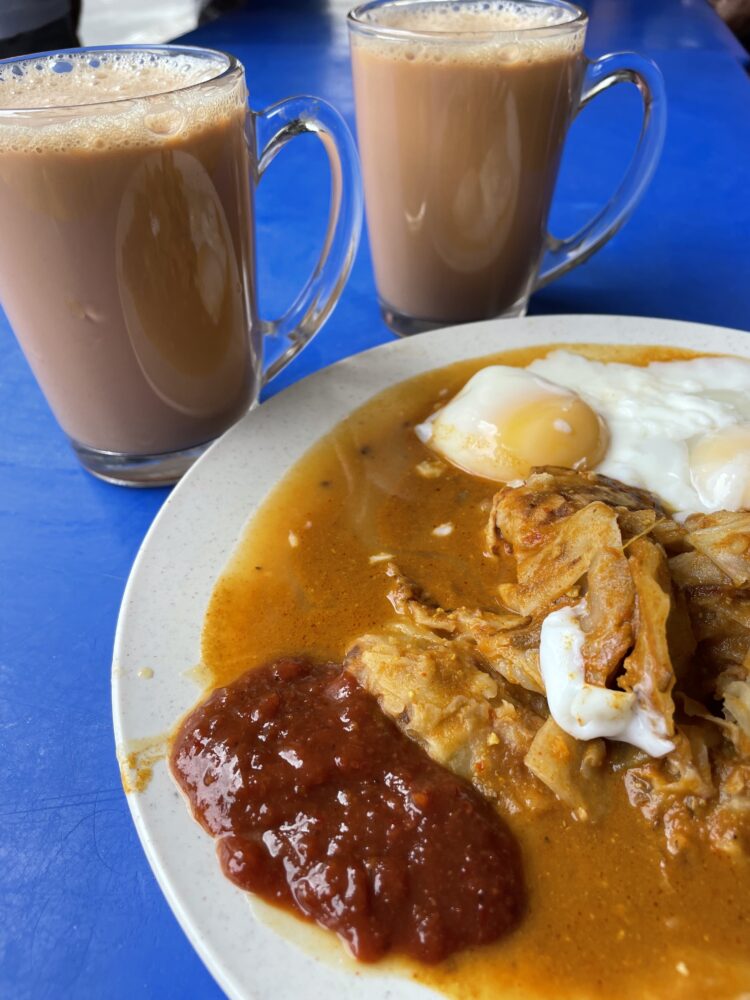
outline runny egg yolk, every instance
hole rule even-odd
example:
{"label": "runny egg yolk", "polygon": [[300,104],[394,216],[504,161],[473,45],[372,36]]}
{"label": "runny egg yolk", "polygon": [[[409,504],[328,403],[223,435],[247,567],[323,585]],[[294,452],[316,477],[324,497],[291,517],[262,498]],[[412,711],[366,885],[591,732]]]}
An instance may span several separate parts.
{"label": "runny egg yolk", "polygon": [[498,429],[498,444],[511,456],[518,467],[520,476],[527,476],[532,467],[548,465],[576,468],[591,468],[600,462],[606,452],[607,440],[606,430],[599,416],[580,397],[549,396],[534,400],[506,415]]}
{"label": "runny egg yolk", "polygon": [[523,369],[501,366],[489,366],[474,375],[457,395],[415,429],[421,440],[453,464],[474,475],[504,482],[526,477],[534,466],[549,465],[592,468],[604,458],[608,443],[606,426],[598,414],[577,394]]}

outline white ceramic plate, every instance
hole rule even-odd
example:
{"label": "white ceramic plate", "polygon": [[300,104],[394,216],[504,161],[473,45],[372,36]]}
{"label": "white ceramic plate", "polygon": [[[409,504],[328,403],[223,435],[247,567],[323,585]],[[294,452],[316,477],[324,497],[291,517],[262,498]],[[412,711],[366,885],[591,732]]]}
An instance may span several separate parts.
{"label": "white ceramic plate", "polygon": [[[457,360],[530,345],[560,342],[659,344],[750,357],[750,334],[720,328],[662,320],[608,316],[554,316],[481,323],[438,331],[378,347],[308,377],[250,413],[214,444],[174,490],[148,532],[130,575],[118,621],[112,673],[114,729],[119,752],[140,748],[166,734],[201,694],[189,671],[199,661],[201,624],[211,591],[245,524],[276,482],[312,443],[367,398],[398,381]],[[132,816],[149,862],[179,922],[215,978],[230,997],[260,1000],[325,1000],[336,995],[352,1000],[409,999],[432,995],[412,982],[378,970],[357,976],[349,960],[318,961],[254,918],[245,895],[221,875],[211,838],[193,821],[162,760],[156,762],[152,779],[145,790],[128,795]]]}

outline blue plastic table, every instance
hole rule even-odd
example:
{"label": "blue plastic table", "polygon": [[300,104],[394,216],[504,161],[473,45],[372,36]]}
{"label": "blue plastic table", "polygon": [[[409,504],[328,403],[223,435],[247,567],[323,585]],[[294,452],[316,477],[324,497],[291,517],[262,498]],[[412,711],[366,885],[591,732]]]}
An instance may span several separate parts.
{"label": "blue plastic table", "polygon": [[[167,491],[130,491],[100,483],[81,471],[48,410],[4,319],[0,313],[0,888],[0,996],[4,998],[212,998],[221,994],[179,929],[151,875],[129,817],[114,752],[110,713],[110,657],[117,612],[130,564]],[[666,149],[654,182],[633,221],[590,262],[533,298],[531,312],[625,313],[679,318],[750,329],[750,81],[743,68],[744,52],[704,0],[590,0],[589,54],[632,48],[654,57],[665,74],[670,107]],[[196,31],[189,41],[232,51],[245,63],[256,109],[295,92],[312,92],[330,100],[353,122],[352,95],[343,4],[256,4]],[[279,312],[300,284],[319,247],[327,201],[325,165],[314,141],[300,140],[276,159],[258,195],[261,306],[268,317]],[[566,235],[586,219],[614,186],[635,137],[638,100],[632,87],[612,90],[581,116],[572,130],[553,214],[554,231]],[[368,247],[364,240],[343,299],[322,333],[274,385],[275,390],[326,364],[390,339],[376,308]]]}

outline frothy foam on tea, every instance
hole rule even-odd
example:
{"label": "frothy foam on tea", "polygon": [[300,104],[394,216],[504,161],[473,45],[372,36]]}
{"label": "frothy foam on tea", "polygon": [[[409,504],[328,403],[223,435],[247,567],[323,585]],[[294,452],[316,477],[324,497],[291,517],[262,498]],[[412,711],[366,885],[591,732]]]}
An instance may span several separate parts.
{"label": "frothy foam on tea", "polygon": [[166,58],[150,52],[138,53],[130,51],[122,54],[106,53],[99,55],[81,53],[27,60],[0,67],[0,109],[20,109],[71,106],[150,96],[193,85],[215,77],[221,70],[219,63],[178,53]]}
{"label": "frothy foam on tea", "polygon": [[[150,51],[94,54],[87,52],[27,59],[0,67],[0,117],[9,111],[18,121],[4,121],[0,134],[0,150],[36,151],[67,150],[74,148],[96,150],[153,144],[221,117],[237,107],[236,95],[228,97],[226,88],[217,88],[215,95],[205,88],[193,90],[188,88],[219,76],[226,66],[221,62],[179,53],[166,57]],[[49,119],[37,114],[33,122],[24,112],[30,109],[50,109]],[[121,114],[113,116],[111,102],[125,101]],[[68,109],[64,119],[55,119],[55,109]],[[80,107],[80,117],[74,113]]]}
{"label": "frothy foam on tea", "polygon": [[[376,28],[413,32],[422,36],[414,39],[378,38],[367,37],[367,46],[378,46],[382,54],[402,58],[447,62],[472,60],[509,62],[533,59],[553,58],[567,52],[577,52],[583,45],[583,27],[570,28],[574,13],[566,7],[516,3],[511,0],[495,0],[495,3],[482,2],[458,5],[451,3],[418,3],[377,9],[362,18],[365,23]],[[455,40],[450,48],[446,44],[446,35],[455,35]],[[541,34],[532,29],[553,29]],[[365,40],[360,37],[355,40],[359,44]],[[557,27],[565,30],[554,32]]]}

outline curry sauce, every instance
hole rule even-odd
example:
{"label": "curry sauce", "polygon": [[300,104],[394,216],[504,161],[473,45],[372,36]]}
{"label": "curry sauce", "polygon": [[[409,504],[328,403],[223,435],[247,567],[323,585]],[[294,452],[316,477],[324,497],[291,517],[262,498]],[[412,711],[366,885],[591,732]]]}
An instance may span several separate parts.
{"label": "curry sauce", "polygon": [[[386,391],[356,411],[316,445],[289,472],[257,513],[213,594],[204,627],[202,655],[214,688],[231,683],[248,669],[288,655],[338,662],[357,636],[392,619],[384,561],[395,556],[405,574],[423,583],[442,606],[490,606],[504,570],[483,554],[483,534],[496,485],[447,466],[436,467],[412,428],[487,363],[524,365],[547,352],[539,348],[477,359],[425,374]],[[456,997],[737,997],[750,990],[750,874],[745,864],[697,848],[674,857],[665,852],[662,839],[627,801],[621,780],[612,774],[601,791],[608,807],[597,822],[578,822],[563,805],[532,819],[522,813],[504,819],[521,844],[528,895],[526,914],[517,931],[500,942],[461,953],[436,966],[412,965],[408,975]],[[694,356],[671,349],[575,347],[595,359],[641,363]]]}

